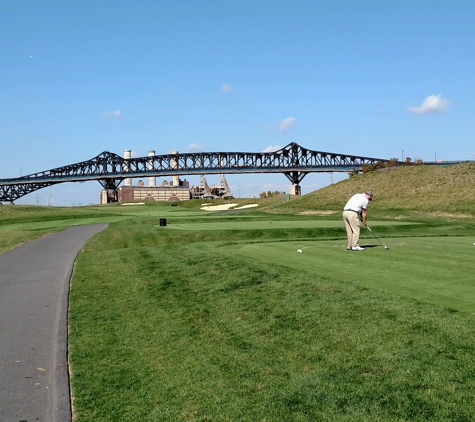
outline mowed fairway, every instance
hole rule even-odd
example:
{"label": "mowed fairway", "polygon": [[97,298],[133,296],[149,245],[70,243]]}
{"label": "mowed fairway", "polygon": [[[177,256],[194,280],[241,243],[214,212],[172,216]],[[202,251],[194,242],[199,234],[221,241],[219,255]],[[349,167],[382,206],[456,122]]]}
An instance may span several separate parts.
{"label": "mowed fairway", "polygon": [[71,284],[69,318],[69,354],[76,421],[306,421],[378,421],[473,420],[475,360],[472,263],[474,228],[464,223],[450,224],[433,222],[408,225],[381,221],[376,232],[391,249],[385,250],[364,228],[362,244],[368,247],[364,252],[346,252],[345,232],[341,220],[257,214],[242,216],[215,216],[170,220],[166,227],[157,226],[156,218],[134,219],[116,222],[90,240],[78,258]]}
{"label": "mowed fairway", "polygon": [[[190,223],[174,223],[167,226],[172,229],[183,230],[201,231],[206,230],[220,231],[227,230],[264,230],[287,229],[308,229],[331,228],[341,228],[342,224],[341,220],[323,220],[319,219],[309,220],[267,220],[263,219],[259,221],[254,220],[250,221],[233,221],[231,217],[215,219],[208,222]],[[386,226],[407,225],[416,223],[400,222],[390,221],[392,222],[375,222],[371,225],[378,226],[382,225]]]}
{"label": "mowed fairway", "polygon": [[320,275],[325,275],[339,280],[358,283],[437,304],[450,308],[475,313],[475,248],[472,237],[410,237],[404,238],[383,239],[383,243],[391,249],[386,250],[373,238],[362,238],[360,244],[367,249],[362,252],[346,251],[346,241],[303,241],[238,244],[224,247],[227,251],[260,259],[264,261],[299,269]]}

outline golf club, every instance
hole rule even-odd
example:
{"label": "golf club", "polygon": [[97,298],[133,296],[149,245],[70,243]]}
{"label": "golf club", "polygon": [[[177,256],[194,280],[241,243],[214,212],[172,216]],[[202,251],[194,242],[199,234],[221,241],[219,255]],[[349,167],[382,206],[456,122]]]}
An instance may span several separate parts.
{"label": "golf club", "polygon": [[385,246],[372,230],[371,230],[369,226],[366,226],[367,228],[373,235],[384,248],[384,249],[388,250],[389,248],[390,247]]}

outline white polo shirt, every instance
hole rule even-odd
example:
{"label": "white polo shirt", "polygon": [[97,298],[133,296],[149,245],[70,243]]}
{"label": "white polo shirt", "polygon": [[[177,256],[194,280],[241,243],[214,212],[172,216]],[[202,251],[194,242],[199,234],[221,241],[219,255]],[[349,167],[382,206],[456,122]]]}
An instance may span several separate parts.
{"label": "white polo shirt", "polygon": [[369,202],[367,198],[365,193],[360,193],[362,194],[356,194],[351,197],[347,203],[344,208],[344,210],[351,210],[360,213],[363,209],[367,209],[368,203]]}

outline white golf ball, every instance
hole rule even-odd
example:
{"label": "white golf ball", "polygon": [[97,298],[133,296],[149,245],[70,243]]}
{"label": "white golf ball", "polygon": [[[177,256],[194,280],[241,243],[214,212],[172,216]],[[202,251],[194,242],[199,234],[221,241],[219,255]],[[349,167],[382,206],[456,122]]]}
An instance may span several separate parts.
{"label": "white golf ball", "polygon": [[297,250],[298,253],[302,253],[302,250],[298,249],[300,250]]}

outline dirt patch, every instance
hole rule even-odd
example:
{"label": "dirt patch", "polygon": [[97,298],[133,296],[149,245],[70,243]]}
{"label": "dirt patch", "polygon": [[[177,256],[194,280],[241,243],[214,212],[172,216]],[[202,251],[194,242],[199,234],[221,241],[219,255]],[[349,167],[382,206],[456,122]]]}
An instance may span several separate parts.
{"label": "dirt patch", "polygon": [[304,211],[299,213],[299,215],[329,215],[337,213],[334,211],[325,210],[321,210],[319,211]]}
{"label": "dirt patch", "polygon": [[315,290],[316,289],[320,291],[332,291],[333,289],[332,287],[328,286],[317,286],[319,285],[315,286]]}
{"label": "dirt patch", "polygon": [[473,215],[472,215],[465,213],[456,213],[436,212],[428,212],[424,213],[418,212],[418,214],[420,214],[433,217],[452,218],[473,218]]}

